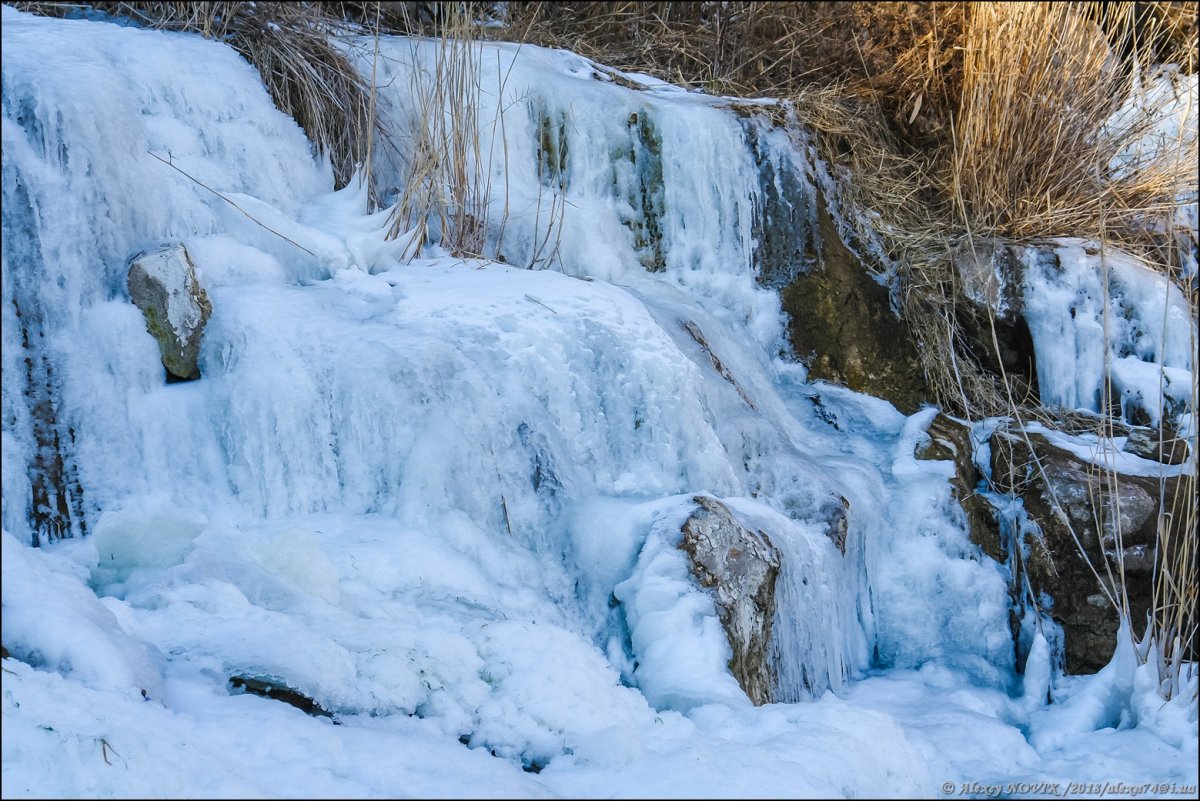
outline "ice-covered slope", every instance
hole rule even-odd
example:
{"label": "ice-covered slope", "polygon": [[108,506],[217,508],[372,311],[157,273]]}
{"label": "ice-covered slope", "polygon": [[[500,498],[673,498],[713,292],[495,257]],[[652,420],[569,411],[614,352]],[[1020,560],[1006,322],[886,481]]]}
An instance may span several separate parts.
{"label": "ice-covered slope", "polygon": [[[3,562],[4,646],[31,665],[5,661],[4,794],[769,794],[924,794],[945,778],[1001,777],[1012,765],[969,733],[982,716],[1032,771],[1041,758],[1022,740],[1002,571],[969,543],[942,464],[914,462],[911,454],[931,411],[906,419],[882,401],[805,383],[802,368],[777,359],[782,326],[762,221],[779,210],[784,184],[801,220],[810,201],[802,139],[743,119],[714,99],[616,86],[578,57],[534,49],[488,48],[510,80],[509,162],[493,176],[508,198],[507,265],[449,258],[432,248],[406,265],[385,245],[356,185],[337,193],[296,126],[273,108],[254,71],[226,47],[194,37],[24,15],[5,7],[3,21]],[[766,530],[784,555],[775,643],[780,700],[801,702],[753,709],[735,685],[713,602],[696,587],[675,544],[695,492],[723,497],[746,524]],[[163,239],[185,242],[214,304],[196,382],[166,385],[156,346],[123,288],[127,257]],[[559,271],[520,269],[536,256],[539,147],[549,119],[570,123]],[[335,714],[341,727],[262,698],[228,694],[232,673],[283,680]],[[936,728],[846,682],[879,670],[945,712]],[[842,497],[850,503],[844,556],[826,534]],[[414,44],[384,42],[387,84]],[[150,154],[167,159],[240,207],[201,187]],[[402,95],[385,109],[403,132]],[[243,210],[288,236],[291,244],[249,220]],[[1167,762],[1191,747],[1186,741],[1163,749]]]}

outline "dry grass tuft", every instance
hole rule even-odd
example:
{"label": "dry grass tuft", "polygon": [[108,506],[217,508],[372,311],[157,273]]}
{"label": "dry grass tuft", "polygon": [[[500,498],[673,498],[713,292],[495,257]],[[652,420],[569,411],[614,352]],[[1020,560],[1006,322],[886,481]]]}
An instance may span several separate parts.
{"label": "dry grass tuft", "polygon": [[466,3],[448,3],[443,5],[440,36],[435,40],[432,63],[419,56],[420,43],[413,40],[409,95],[412,101],[410,130],[412,138],[407,144],[404,192],[392,216],[389,237],[393,238],[416,228],[415,241],[429,240],[431,222],[440,243],[457,256],[482,257],[487,236],[491,170],[481,150],[480,107],[480,49],[475,22]]}
{"label": "dry grass tuft", "polygon": [[[942,142],[915,149],[916,135],[888,121],[890,104],[840,86],[805,86],[792,96],[797,117],[817,131],[820,156],[841,174],[839,203],[861,227],[860,241],[876,237],[886,255],[872,266],[878,271],[895,270],[901,280],[901,308],[918,342],[928,383],[942,406],[972,418],[1008,413],[1014,404],[1035,411],[1039,399],[1022,377],[995,373],[998,354],[976,352],[963,325],[969,315],[950,256],[964,241],[985,237],[1025,243],[1063,236],[1091,238],[1133,253],[1176,278],[1180,257],[1178,240],[1161,229],[1183,196],[1196,190],[1196,141],[1173,142],[1175,153],[1112,170],[1118,156],[1142,139],[1154,122],[1155,104],[1146,102],[1113,126],[1113,113],[1140,90],[1130,75],[1147,73],[1155,50],[1136,48],[1159,29],[1136,15],[1134,4],[1110,4],[1102,15],[1093,4],[976,3],[971,6],[955,43],[958,59],[918,55],[939,40],[929,32],[892,62],[895,70],[909,72],[895,85],[927,87],[935,99],[958,93]],[[1121,52],[1112,41],[1133,43]],[[872,248],[859,246],[857,251],[870,257]]]}
{"label": "dry grass tuft", "polygon": [[[953,157],[944,179],[961,221],[972,234],[1001,235],[1015,239],[1056,235],[1138,239],[1148,220],[1172,208],[1182,192],[1195,190],[1194,161],[1186,164],[1161,158],[1118,173],[1109,165],[1146,134],[1154,121],[1147,114],[1129,115],[1120,125],[1109,122],[1132,91],[1131,73],[1148,73],[1148,52],[1130,52],[1122,64],[1097,21],[1098,10],[1090,4],[1013,2],[972,4],[963,41],[962,89],[953,128]],[[1112,3],[1104,9],[1106,26],[1126,40],[1135,20],[1133,3]]]}

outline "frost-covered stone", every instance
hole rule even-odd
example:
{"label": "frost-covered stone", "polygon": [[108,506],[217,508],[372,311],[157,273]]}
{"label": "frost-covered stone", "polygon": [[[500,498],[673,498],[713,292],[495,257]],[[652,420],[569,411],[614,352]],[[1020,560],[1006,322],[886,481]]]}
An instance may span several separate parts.
{"label": "frost-covered stone", "polygon": [[1019,314],[1021,309],[1022,261],[1009,245],[997,239],[966,240],[953,253],[953,263],[961,283],[961,290],[966,299],[982,309],[991,309],[997,318],[1007,320]]}
{"label": "frost-covered stone", "polygon": [[780,567],[780,555],[765,533],[751,531],[739,523],[725,504],[711,497],[699,495],[692,500],[699,506],[682,525],[683,539],[680,546],[690,558],[692,572],[700,584],[711,591],[733,652],[730,668],[748,697],[757,705],[770,702],[773,682],[767,654],[775,608],[775,586]]}
{"label": "frost-covered stone", "polygon": [[[1125,588],[1136,633],[1140,633],[1152,604],[1155,552],[1159,542],[1160,507],[1184,520],[1187,495],[1180,495],[1180,478],[1159,478],[1106,473],[1035,433],[1025,437],[1009,432],[996,432],[991,441],[993,482],[998,490],[1020,496],[1028,515],[1041,531],[1020,544],[1024,566],[1034,595],[1044,594],[1052,601],[1045,611],[1062,625],[1065,636],[1065,666],[1068,673],[1093,673],[1109,662],[1117,642],[1118,616],[1096,574],[1108,585],[1106,559],[1116,576],[1119,562],[1124,564]],[[1160,522],[1175,531],[1174,542],[1182,542],[1188,533],[1168,515]],[[1045,478],[1041,480],[1036,464],[1040,464]]]}
{"label": "frost-covered stone", "polygon": [[192,260],[183,244],[177,243],[135,255],[130,261],[127,283],[132,302],[143,312],[149,332],[159,344],[163,363],[170,377],[179,380],[192,380],[200,377],[197,361],[203,330],[213,310],[204,288],[199,283]]}
{"label": "frost-covered stone", "polygon": [[1143,427],[1130,427],[1122,450],[1133,455],[1171,465],[1178,465],[1186,461],[1189,453],[1187,441],[1172,430]]}
{"label": "frost-covered stone", "polygon": [[1019,246],[992,238],[966,240],[955,249],[952,259],[963,303],[956,310],[956,319],[971,351],[983,367],[996,376],[1009,376],[1036,390],[1037,371],[1034,362],[1033,343],[1025,316],[1024,277],[1027,262],[1054,256],[1052,252]]}
{"label": "frost-covered stone", "polygon": [[849,518],[850,500],[840,495],[834,495],[829,498],[825,505],[820,509],[826,524],[826,535],[843,557],[846,552],[846,544],[849,532]]}

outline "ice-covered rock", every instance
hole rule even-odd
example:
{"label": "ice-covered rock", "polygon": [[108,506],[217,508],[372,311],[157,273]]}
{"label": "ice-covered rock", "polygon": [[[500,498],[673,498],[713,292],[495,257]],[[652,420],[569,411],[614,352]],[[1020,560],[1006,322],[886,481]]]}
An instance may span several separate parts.
{"label": "ice-covered rock", "polygon": [[966,239],[953,252],[952,261],[964,302],[955,312],[962,333],[980,364],[993,374],[1019,378],[1025,384],[1036,388],[1033,342],[1024,316],[1025,298],[1023,293],[1025,266],[1028,261],[1054,256],[1052,252],[1037,248],[1020,246],[994,238]]}
{"label": "ice-covered rock", "polygon": [[1040,434],[998,431],[991,439],[992,479],[996,489],[1022,498],[1026,512],[1041,533],[1033,532],[1020,546],[1031,589],[1037,595],[1044,593],[1052,602],[1046,612],[1064,627],[1066,667],[1068,673],[1093,673],[1109,662],[1116,644],[1119,617],[1110,597],[1119,601],[1119,590],[1113,587],[1106,564],[1111,567],[1113,577],[1122,575],[1134,626],[1140,629],[1152,604],[1155,553],[1160,541],[1160,526],[1176,526],[1176,541],[1183,540],[1183,529],[1171,521],[1169,514],[1160,521],[1160,509],[1175,510],[1182,520],[1185,503],[1178,477],[1156,478],[1103,471]]}
{"label": "ice-covered rock", "polygon": [[751,531],[737,521],[728,507],[714,498],[698,494],[694,499],[698,507],[682,525],[683,538],[680,547],[689,555],[691,571],[701,585],[711,591],[733,652],[730,668],[745,692],[756,705],[770,702],[773,683],[768,656],[768,650],[775,608],[775,586],[780,567],[780,554],[765,533]]}
{"label": "ice-covered rock", "polygon": [[974,460],[974,452],[970,427],[943,414],[938,414],[931,423],[927,431],[928,439],[919,443],[915,454],[916,458],[926,460],[947,460],[953,463],[955,471],[951,481],[954,497],[965,513],[970,540],[982,548],[987,555],[1002,563],[1005,557],[996,520],[987,503],[977,491],[979,483],[982,478]]}
{"label": "ice-covered rock", "polygon": [[197,361],[204,328],[213,310],[206,292],[199,282],[194,265],[183,243],[175,243],[135,255],[130,261],[127,285],[131,300],[143,313],[148,331],[157,341],[169,378],[186,381],[200,377]]}
{"label": "ice-covered rock", "polygon": [[1107,407],[1119,405],[1122,419],[1132,424],[1183,428],[1190,407],[1195,323],[1184,294],[1177,284],[1136,257],[1087,241],[1063,239],[1046,248],[1025,248],[1023,287],[1025,305],[1023,313],[1032,340],[1040,398],[1044,405],[1099,412]]}
{"label": "ice-covered rock", "polygon": [[1021,312],[1021,281],[1023,264],[1010,246],[1000,240],[990,239],[967,239],[953,253],[953,263],[961,283],[961,289],[965,298],[983,310],[990,308],[998,319],[1010,319]]}
{"label": "ice-covered rock", "polygon": [[1171,465],[1183,464],[1187,459],[1189,451],[1187,441],[1169,428],[1160,429],[1136,426],[1129,428],[1123,450],[1139,457]]}

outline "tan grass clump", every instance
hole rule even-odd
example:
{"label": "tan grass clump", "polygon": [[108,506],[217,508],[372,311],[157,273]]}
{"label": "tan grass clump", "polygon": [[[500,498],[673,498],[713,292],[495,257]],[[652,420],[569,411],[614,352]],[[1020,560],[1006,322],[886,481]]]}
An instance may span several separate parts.
{"label": "tan grass clump", "polygon": [[1147,52],[1131,52],[1122,64],[1097,21],[1098,13],[1106,14],[1106,26],[1119,32],[1133,27],[1133,3],[1109,4],[1102,13],[1091,3],[984,2],[971,5],[963,43],[962,90],[953,127],[953,158],[948,170],[946,189],[965,228],[971,233],[1021,238],[1063,235],[1136,239],[1148,221],[1170,210],[1182,192],[1195,189],[1195,164],[1160,158],[1132,169],[1116,172],[1109,165],[1146,134],[1152,121],[1147,114],[1129,115],[1120,125],[1109,122],[1133,90],[1131,75],[1147,73]]}
{"label": "tan grass clump", "polygon": [[411,140],[405,144],[407,166],[403,193],[392,217],[389,238],[395,238],[415,228],[414,241],[418,244],[430,239],[430,222],[435,223],[440,243],[457,256],[482,257],[487,234],[491,170],[481,150],[480,105],[481,57],[477,29],[466,3],[446,3],[444,7],[440,34],[432,43],[434,53],[431,62],[420,57],[421,42],[413,40],[409,82]]}

